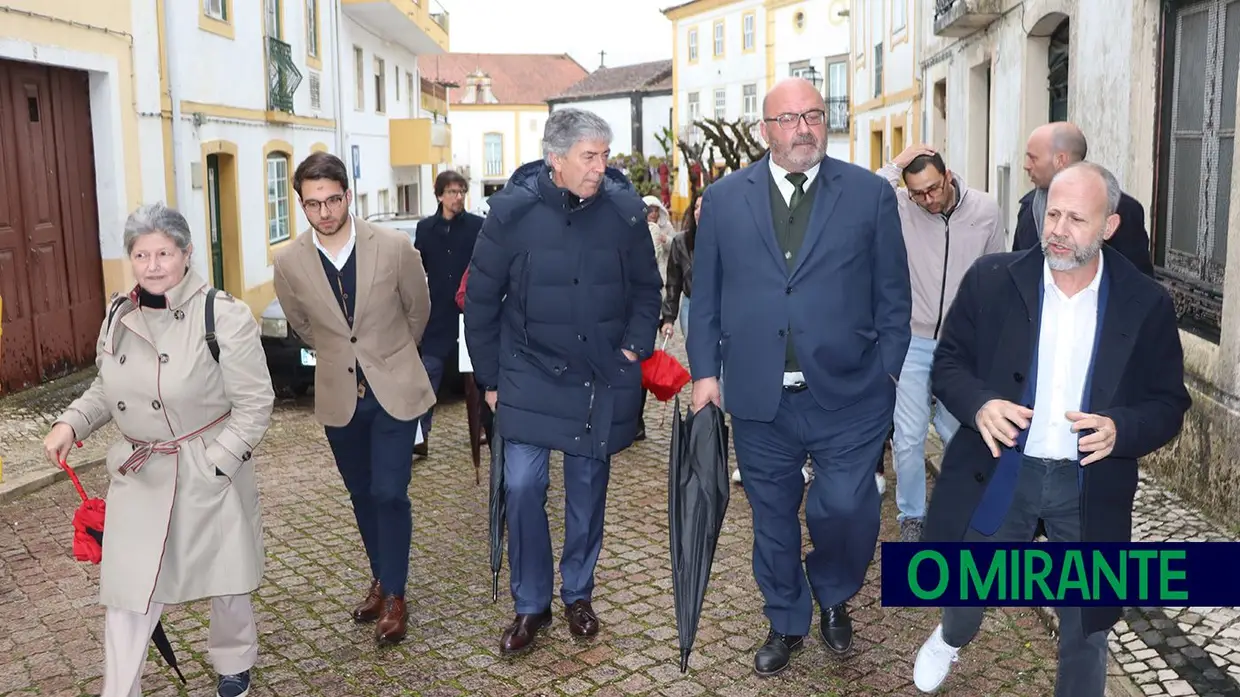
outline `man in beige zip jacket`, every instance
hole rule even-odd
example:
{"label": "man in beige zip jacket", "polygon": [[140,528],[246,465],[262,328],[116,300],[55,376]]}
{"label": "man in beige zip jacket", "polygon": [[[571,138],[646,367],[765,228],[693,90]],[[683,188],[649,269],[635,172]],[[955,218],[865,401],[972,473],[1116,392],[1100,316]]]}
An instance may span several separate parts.
{"label": "man in beige zip jacket", "polygon": [[[899,379],[894,416],[893,454],[901,541],[918,541],[926,508],[925,447],[932,411],[930,371],[942,324],[965,272],[982,256],[1005,251],[1006,228],[996,200],[987,193],[967,188],[962,180],[947,169],[941,156],[926,145],[912,145],[877,173],[888,180],[896,191],[908,261],[912,294],[911,341]],[[934,425],[945,447],[959,427],[959,421],[939,404],[934,410]]]}

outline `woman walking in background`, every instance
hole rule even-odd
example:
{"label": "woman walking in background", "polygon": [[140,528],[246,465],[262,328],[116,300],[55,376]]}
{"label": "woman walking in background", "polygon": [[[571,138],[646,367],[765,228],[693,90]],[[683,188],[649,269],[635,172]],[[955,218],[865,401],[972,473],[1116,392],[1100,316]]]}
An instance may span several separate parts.
{"label": "woman walking in background", "polygon": [[[673,238],[676,234],[675,229],[671,222],[670,215],[657,196],[649,195],[641,199],[646,206],[648,228],[649,227],[655,252],[656,262],[664,283],[667,282],[666,270]],[[643,389],[641,401],[642,415],[639,423],[639,427],[635,440],[644,440],[646,436],[644,414],[648,393]]]}
{"label": "woman walking in background", "polygon": [[678,234],[673,238],[664,273],[665,279],[664,298],[661,312],[662,319],[661,334],[668,339],[673,335],[675,323],[679,320],[682,335],[687,339],[688,323],[688,313],[692,288],[692,259],[696,229],[701,207],[702,197],[698,194],[693,205],[693,214],[687,217],[684,232]]}
{"label": "woman walking in background", "polygon": [[72,445],[113,420],[123,436],[108,452],[106,466],[111,479],[106,500],[106,543],[102,545],[99,601],[105,608],[103,697],[138,697],[150,637],[166,605],[211,598],[208,656],[217,674],[217,697],[242,697],[250,691],[250,671],[258,656],[258,635],[250,595],[260,584],[265,559],[258,487],[251,455],[270,425],[274,394],[256,320],[247,305],[222,292],[216,294],[205,280],[190,270],[191,232],[183,215],[157,203],[137,209],[125,223],[123,241],[138,286],[111,303],[97,343],[98,374],[88,389],[58,418],[45,440],[46,455],[54,462],[64,461]]}

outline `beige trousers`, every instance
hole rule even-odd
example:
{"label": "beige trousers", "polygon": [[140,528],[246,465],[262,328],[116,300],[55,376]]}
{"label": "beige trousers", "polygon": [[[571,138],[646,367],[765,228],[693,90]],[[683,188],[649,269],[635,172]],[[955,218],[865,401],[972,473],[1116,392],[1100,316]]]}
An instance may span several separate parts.
{"label": "beige trousers", "polygon": [[[163,604],[152,602],[147,613],[142,614],[110,607],[106,609],[105,624],[105,670],[101,697],[141,697],[141,681],[152,633],[163,612]],[[237,674],[252,668],[256,662],[258,651],[258,640],[251,599],[249,594],[211,598],[208,656],[216,672],[221,675]]]}

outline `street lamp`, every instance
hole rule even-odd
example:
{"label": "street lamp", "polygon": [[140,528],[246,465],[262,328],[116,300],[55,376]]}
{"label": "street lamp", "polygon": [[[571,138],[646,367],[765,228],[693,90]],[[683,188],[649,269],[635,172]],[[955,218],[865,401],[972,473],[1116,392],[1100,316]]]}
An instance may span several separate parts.
{"label": "street lamp", "polygon": [[802,77],[811,82],[815,89],[820,91],[823,83],[823,78],[818,72],[815,66],[812,65],[802,71]]}

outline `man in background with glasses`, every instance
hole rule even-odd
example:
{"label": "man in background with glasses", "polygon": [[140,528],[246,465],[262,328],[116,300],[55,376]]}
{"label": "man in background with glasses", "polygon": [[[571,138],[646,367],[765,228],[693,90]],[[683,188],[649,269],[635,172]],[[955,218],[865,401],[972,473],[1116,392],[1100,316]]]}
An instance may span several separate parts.
{"label": "man in background with glasses", "polygon": [[[706,188],[695,244],[694,291],[687,348],[693,377],[693,409],[720,402],[718,376],[726,371],[733,438],[744,489],[753,511],[755,579],[764,597],[770,632],[755,657],[754,669],[762,677],[782,672],[809,633],[815,598],[821,609],[821,636],[828,649],[841,655],[852,647],[853,633],[846,602],[861,589],[879,537],[880,497],[873,472],[892,420],[896,389],[910,337],[909,275],[895,193],[879,178],[860,167],[826,157],[827,129],[824,98],[808,80],[792,79],[777,84],[764,98],[761,132],[770,154]],[[799,510],[806,495],[805,519],[814,547],[802,561]],[[806,488],[801,469],[809,457],[815,474]]]}
{"label": "man in background with glasses", "polygon": [[353,199],[344,162],[332,154],[321,152],[310,155],[294,172],[293,185],[312,230],[302,233],[279,251],[274,260],[274,287],[290,328],[316,352],[315,416],[323,425],[339,471],[349,493],[359,531],[369,562],[371,579],[366,598],[351,611],[355,622],[376,622],[375,637],[379,643],[400,642],[406,634],[408,616],[405,599],[412,531],[411,504],[408,494],[418,422],[436,400],[418,350],[431,310],[426,278],[420,255],[406,234],[353,217],[348,212]]}
{"label": "man in background with glasses", "polygon": [[[469,263],[484,219],[465,210],[465,201],[469,184],[459,172],[447,170],[440,173],[435,180],[434,192],[439,204],[435,214],[419,222],[416,228],[415,246],[421,254],[422,262],[426,270],[431,302],[431,313],[421,345],[421,358],[433,390],[439,390],[447,365],[457,360],[460,313],[455,297]],[[424,440],[416,446],[414,452],[421,457],[427,457],[433,408],[422,417],[421,423]]]}
{"label": "man in background with glasses", "polygon": [[[1005,251],[1006,230],[997,201],[987,193],[968,188],[960,177],[947,169],[941,156],[926,145],[912,145],[877,172],[895,188],[908,261],[912,294],[911,339],[898,384],[894,417],[893,449],[900,542],[919,542],[926,506],[925,446],[932,412],[930,371],[943,323],[965,272],[982,256]],[[959,427],[959,421],[940,404],[934,406],[934,424],[944,449]]]}

